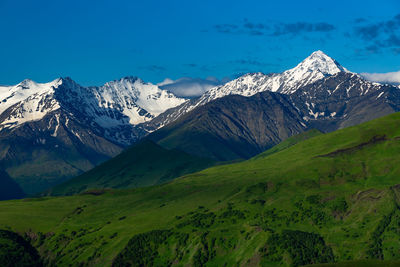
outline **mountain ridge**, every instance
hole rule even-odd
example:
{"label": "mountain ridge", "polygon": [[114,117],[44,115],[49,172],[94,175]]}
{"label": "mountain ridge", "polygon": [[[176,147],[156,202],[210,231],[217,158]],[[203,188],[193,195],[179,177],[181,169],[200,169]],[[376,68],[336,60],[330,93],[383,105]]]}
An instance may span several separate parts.
{"label": "mountain ridge", "polygon": [[[18,84],[13,86],[4,86],[0,87],[0,96],[3,100],[0,103],[0,113],[2,117],[0,124],[1,129],[17,127],[25,122],[39,120],[52,111],[62,108],[73,113],[84,113],[92,119],[91,123],[95,123],[105,129],[121,126],[133,126],[151,119],[168,109],[183,103],[185,99],[176,97],[170,92],[160,89],[158,86],[147,83],[136,77],[126,77],[105,83],[103,86],[96,87],[92,86],[86,87],[81,86],[70,78],[58,78],[51,82],[47,83],[37,83],[31,80],[25,80]],[[114,137],[113,141],[128,144],[133,140],[125,140]]]}
{"label": "mountain ridge", "polygon": [[265,74],[260,72],[245,74],[225,84],[210,89],[201,96],[186,102],[179,106],[170,109],[153,119],[152,121],[146,122],[140,125],[145,130],[150,132],[160,128],[172,122],[178,118],[183,114],[189,112],[197,107],[222,97],[233,94],[245,96],[249,97],[257,93],[268,91],[286,94],[292,94],[300,88],[313,83],[326,77],[334,75],[341,72],[348,73],[352,73],[322,51],[317,50],[298,64],[293,68],[280,73]]}

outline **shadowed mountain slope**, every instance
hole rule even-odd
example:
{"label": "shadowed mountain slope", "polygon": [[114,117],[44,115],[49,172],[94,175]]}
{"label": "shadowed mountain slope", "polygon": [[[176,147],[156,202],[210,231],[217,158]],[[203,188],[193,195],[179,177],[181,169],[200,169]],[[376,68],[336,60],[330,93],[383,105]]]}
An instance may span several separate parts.
{"label": "shadowed mountain slope", "polygon": [[25,194],[17,183],[4,171],[0,170],[0,200],[17,199],[24,198]]}
{"label": "shadowed mountain slope", "polygon": [[268,92],[264,92],[251,97],[246,97],[235,95],[223,97],[198,108],[186,114],[176,121],[149,135],[148,138],[167,148],[176,148],[192,154],[222,160],[230,160],[251,157],[269,148],[290,136],[304,131],[306,127],[297,111],[288,100],[286,95]]}
{"label": "shadowed mountain slope", "polygon": [[196,157],[177,150],[168,150],[148,140],[145,140],[127,149],[114,158],[104,163],[85,173],[55,187],[49,190],[49,194],[54,195],[70,195],[93,189],[116,188],[131,188],[149,186],[167,182],[177,177],[204,169],[215,164],[212,160]]}

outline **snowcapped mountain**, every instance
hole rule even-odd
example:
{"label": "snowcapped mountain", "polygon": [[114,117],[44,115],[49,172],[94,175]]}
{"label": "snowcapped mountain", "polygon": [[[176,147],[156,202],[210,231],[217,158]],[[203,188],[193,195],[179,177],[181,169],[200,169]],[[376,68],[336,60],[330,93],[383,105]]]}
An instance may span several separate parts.
{"label": "snowcapped mountain", "polygon": [[171,93],[156,86],[134,77],[126,77],[119,80],[111,81],[100,87],[83,87],[68,78],[63,79],[59,78],[49,83],[36,83],[30,80],[26,80],[15,86],[0,87],[0,129],[11,129],[29,121],[41,120],[45,115],[61,108],[65,110],[87,125],[91,125],[95,132],[113,142],[124,145],[132,143],[137,137],[157,129],[175,120],[182,115],[197,107],[227,95],[234,95],[251,96],[260,92],[267,91],[291,94],[303,87],[321,79],[341,72],[348,73],[346,69],[321,51],[316,51],[293,68],[279,74],[249,73],[223,85],[212,88],[197,99],[188,100],[177,97]]}
{"label": "snowcapped mountain", "polygon": [[331,76],[340,72],[345,72],[350,73],[347,69],[341,66],[338,62],[327,55],[321,51],[316,51],[300,63],[294,68],[286,71],[276,77],[274,77],[275,83],[273,83],[271,91],[276,92],[287,94],[294,93],[298,89],[326,77]]}
{"label": "snowcapped mountain", "polygon": [[37,83],[28,79],[14,86],[0,86],[0,130],[7,128],[12,128],[25,122],[29,121],[40,120],[48,113],[60,108],[58,101],[52,97],[54,94],[54,88],[56,88],[62,83],[62,79],[57,79],[48,83]]}
{"label": "snowcapped mountain", "polygon": [[266,91],[276,92],[284,94],[294,94],[298,89],[322,79],[340,73],[350,73],[347,69],[343,67],[336,61],[321,51],[315,51],[308,57],[301,62],[294,68],[287,70],[282,73],[271,74],[255,73],[246,74],[223,85],[212,88],[203,94],[200,98],[185,102],[184,104],[168,111],[155,118],[153,121],[143,124],[144,128],[149,131],[155,130],[179,118],[181,115],[190,111],[197,107],[228,95],[239,95],[249,97],[258,93]]}
{"label": "snowcapped mountain", "polygon": [[259,92],[268,91],[286,94],[290,94],[302,87],[325,77],[333,75],[339,72],[348,72],[348,70],[341,66],[341,65],[321,51],[314,52],[295,67],[293,68],[278,74],[272,74],[254,73],[246,74],[224,85],[212,88],[203,95],[199,100],[199,104],[203,104],[227,95],[234,94],[245,96],[251,96]]}
{"label": "snowcapped mountain", "polygon": [[109,82],[99,87],[82,87],[69,78],[60,78],[48,83],[37,83],[30,80],[26,80],[14,86],[0,86],[0,130],[15,128],[26,122],[40,120],[46,115],[61,108],[76,117],[81,117],[82,121],[96,128],[101,132],[105,131],[105,137],[121,144],[130,144],[134,140],[134,136],[128,136],[126,140],[111,132],[119,131],[121,127],[130,127],[148,121],[168,109],[184,103],[185,99],[177,97],[171,93],[152,84],[144,82],[138,78],[128,77]]}
{"label": "snowcapped mountain", "polygon": [[146,134],[141,128],[135,128],[137,124],[148,121],[152,119],[167,109],[181,104],[188,100],[180,98],[165,90],[161,89],[157,86],[132,77],[128,77],[109,82],[99,87],[85,87],[81,86],[69,78],[60,78],[48,83],[37,83],[30,80],[26,80],[14,86],[0,86],[0,162],[5,168],[9,175],[17,181],[26,193],[35,193],[70,177],[75,176],[94,167],[101,162],[116,155],[124,148]]}
{"label": "snowcapped mountain", "polygon": [[[160,89],[159,87],[150,83],[145,83],[140,79],[131,77],[127,77],[119,80],[106,83],[104,86],[98,88],[92,87],[90,88],[98,101],[98,106],[105,108],[118,109],[122,113],[129,118],[129,123],[133,125],[147,121],[153,118],[168,109],[179,105],[186,101],[185,99],[176,97],[175,95],[168,91]],[[98,107],[94,107],[95,110]]]}

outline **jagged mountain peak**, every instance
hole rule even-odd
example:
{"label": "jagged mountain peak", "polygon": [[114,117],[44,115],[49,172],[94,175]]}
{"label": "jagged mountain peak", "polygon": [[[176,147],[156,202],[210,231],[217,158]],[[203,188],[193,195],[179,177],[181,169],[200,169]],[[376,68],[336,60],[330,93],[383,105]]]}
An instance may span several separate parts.
{"label": "jagged mountain peak", "polygon": [[6,87],[7,88],[10,90],[13,88],[15,90],[23,89],[28,90],[34,90],[39,88],[44,89],[48,88],[49,89],[53,87],[58,87],[62,82],[62,78],[58,78],[54,80],[46,83],[41,83],[34,81],[30,79],[25,79],[19,83],[15,85],[9,86],[1,86],[4,91]]}
{"label": "jagged mountain peak", "polygon": [[143,80],[136,76],[124,76],[126,77],[122,77],[122,78],[118,80],[121,81],[127,81],[134,82],[139,81],[137,82],[146,83]]}
{"label": "jagged mountain peak", "polygon": [[326,75],[331,75],[335,74],[339,72],[349,72],[347,69],[340,65],[337,61],[330,57],[321,50],[317,50],[301,62],[294,68],[285,72],[292,72],[297,71],[310,72],[317,71],[322,73]]}
{"label": "jagged mountain peak", "polygon": [[326,77],[342,72],[350,73],[347,69],[342,66],[334,59],[330,57],[321,50],[317,50],[303,60],[296,66],[279,74],[275,74],[266,80],[266,85],[263,91],[268,90],[285,94],[292,94],[300,88]]}
{"label": "jagged mountain peak", "polygon": [[56,88],[62,84],[62,80],[59,78],[47,83],[38,83],[31,80],[27,79],[14,86],[6,86],[0,87],[0,130],[6,128],[12,128],[25,122],[41,119],[48,113],[58,109],[60,107],[58,102],[53,97]]}
{"label": "jagged mountain peak", "polygon": [[0,107],[0,113],[4,112],[8,108],[18,103],[34,102],[41,98],[54,94],[54,89],[60,86],[63,82],[62,78],[58,78],[48,83],[38,83],[30,79],[26,79],[16,85],[8,86],[0,86],[0,100],[1,98]]}
{"label": "jagged mountain peak", "polygon": [[120,79],[111,81],[106,83],[102,86],[98,87],[98,91],[109,91],[126,93],[139,95],[140,94],[145,95],[157,93],[164,91],[158,87],[158,86],[148,82],[145,82],[141,79],[137,77],[133,76],[128,76]]}
{"label": "jagged mountain peak", "polygon": [[[164,90],[153,84],[145,82],[139,78],[131,76],[106,83],[105,85],[98,88],[98,93],[102,103],[109,105],[115,103],[119,103],[119,105],[124,111],[123,113],[129,117],[131,123],[135,124],[147,121],[168,109],[179,105],[188,100],[176,96],[167,90]],[[147,115],[140,116],[137,114],[145,114]],[[130,98],[130,101],[125,100]]]}
{"label": "jagged mountain peak", "polygon": [[206,92],[198,99],[187,102],[183,105],[160,116],[148,129],[154,129],[173,121],[183,114],[188,112],[199,106],[228,95],[239,95],[249,97],[258,93],[266,91],[276,92],[289,95],[301,88],[324,78],[332,76],[341,73],[349,73],[354,74],[343,67],[336,61],[320,50],[317,50],[310,55],[293,68],[280,73],[275,73],[265,74],[261,72],[249,73],[243,75],[223,85],[217,86],[210,89]]}
{"label": "jagged mountain peak", "polygon": [[331,57],[326,54],[326,53],[321,50],[317,50],[313,52],[305,59],[319,58],[332,59]]}
{"label": "jagged mountain peak", "polygon": [[340,72],[349,72],[346,68],[342,67],[338,62],[319,50],[314,52],[293,68],[285,71],[283,73],[265,74],[260,72],[254,73],[249,73],[241,76],[234,80],[233,80],[222,86],[215,87],[211,89],[202,96],[198,104],[204,104],[218,98],[232,94],[237,94],[245,96],[251,96],[259,92],[266,91],[278,92],[285,94],[292,94],[298,89],[325,77],[333,75]]}
{"label": "jagged mountain peak", "polygon": [[64,84],[65,86],[80,87],[82,86],[76,82],[76,81],[71,78],[72,77],[66,76],[68,77],[63,77],[59,78],[61,84]]}
{"label": "jagged mountain peak", "polygon": [[128,83],[132,84],[136,82],[142,83],[146,83],[144,81],[139,78],[135,76],[126,76],[119,79],[116,79],[105,83],[103,86],[105,86],[113,84],[119,84]]}
{"label": "jagged mountain peak", "polygon": [[24,86],[28,86],[34,84],[35,84],[37,83],[30,79],[25,79],[18,84],[16,85],[18,86],[22,86],[20,87]]}
{"label": "jagged mountain peak", "polygon": [[7,128],[13,128],[20,125],[25,122],[42,119],[46,115],[60,108],[67,109],[69,113],[77,113],[82,114],[102,127],[106,129],[122,125],[126,126],[133,125],[147,121],[158,115],[167,109],[174,107],[183,103],[187,99],[180,98],[165,90],[160,89],[158,86],[143,81],[136,77],[130,76],[106,83],[102,86],[95,86],[85,87],[80,85],[69,77],[58,78],[48,83],[37,83],[31,80],[27,79],[16,85],[0,87],[0,116],[0,129]]}

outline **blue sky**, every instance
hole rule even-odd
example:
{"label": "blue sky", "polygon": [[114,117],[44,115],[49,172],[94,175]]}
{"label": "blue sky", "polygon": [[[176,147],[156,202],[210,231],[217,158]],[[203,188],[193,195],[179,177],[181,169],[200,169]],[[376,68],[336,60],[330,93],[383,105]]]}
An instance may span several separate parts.
{"label": "blue sky", "polygon": [[233,77],[241,73],[259,71],[266,72],[279,72],[292,67],[315,50],[322,50],[352,71],[375,73],[395,72],[400,70],[400,1],[395,0],[379,1],[236,1],[232,0],[216,1],[156,1],[150,0],[142,1],[102,0],[92,1],[56,0],[46,1],[0,0],[0,84],[15,84],[26,78],[42,82],[49,81],[61,76],[69,76],[83,85],[96,85],[125,76],[138,76],[147,81],[157,83],[167,78],[176,79],[183,77]]}

